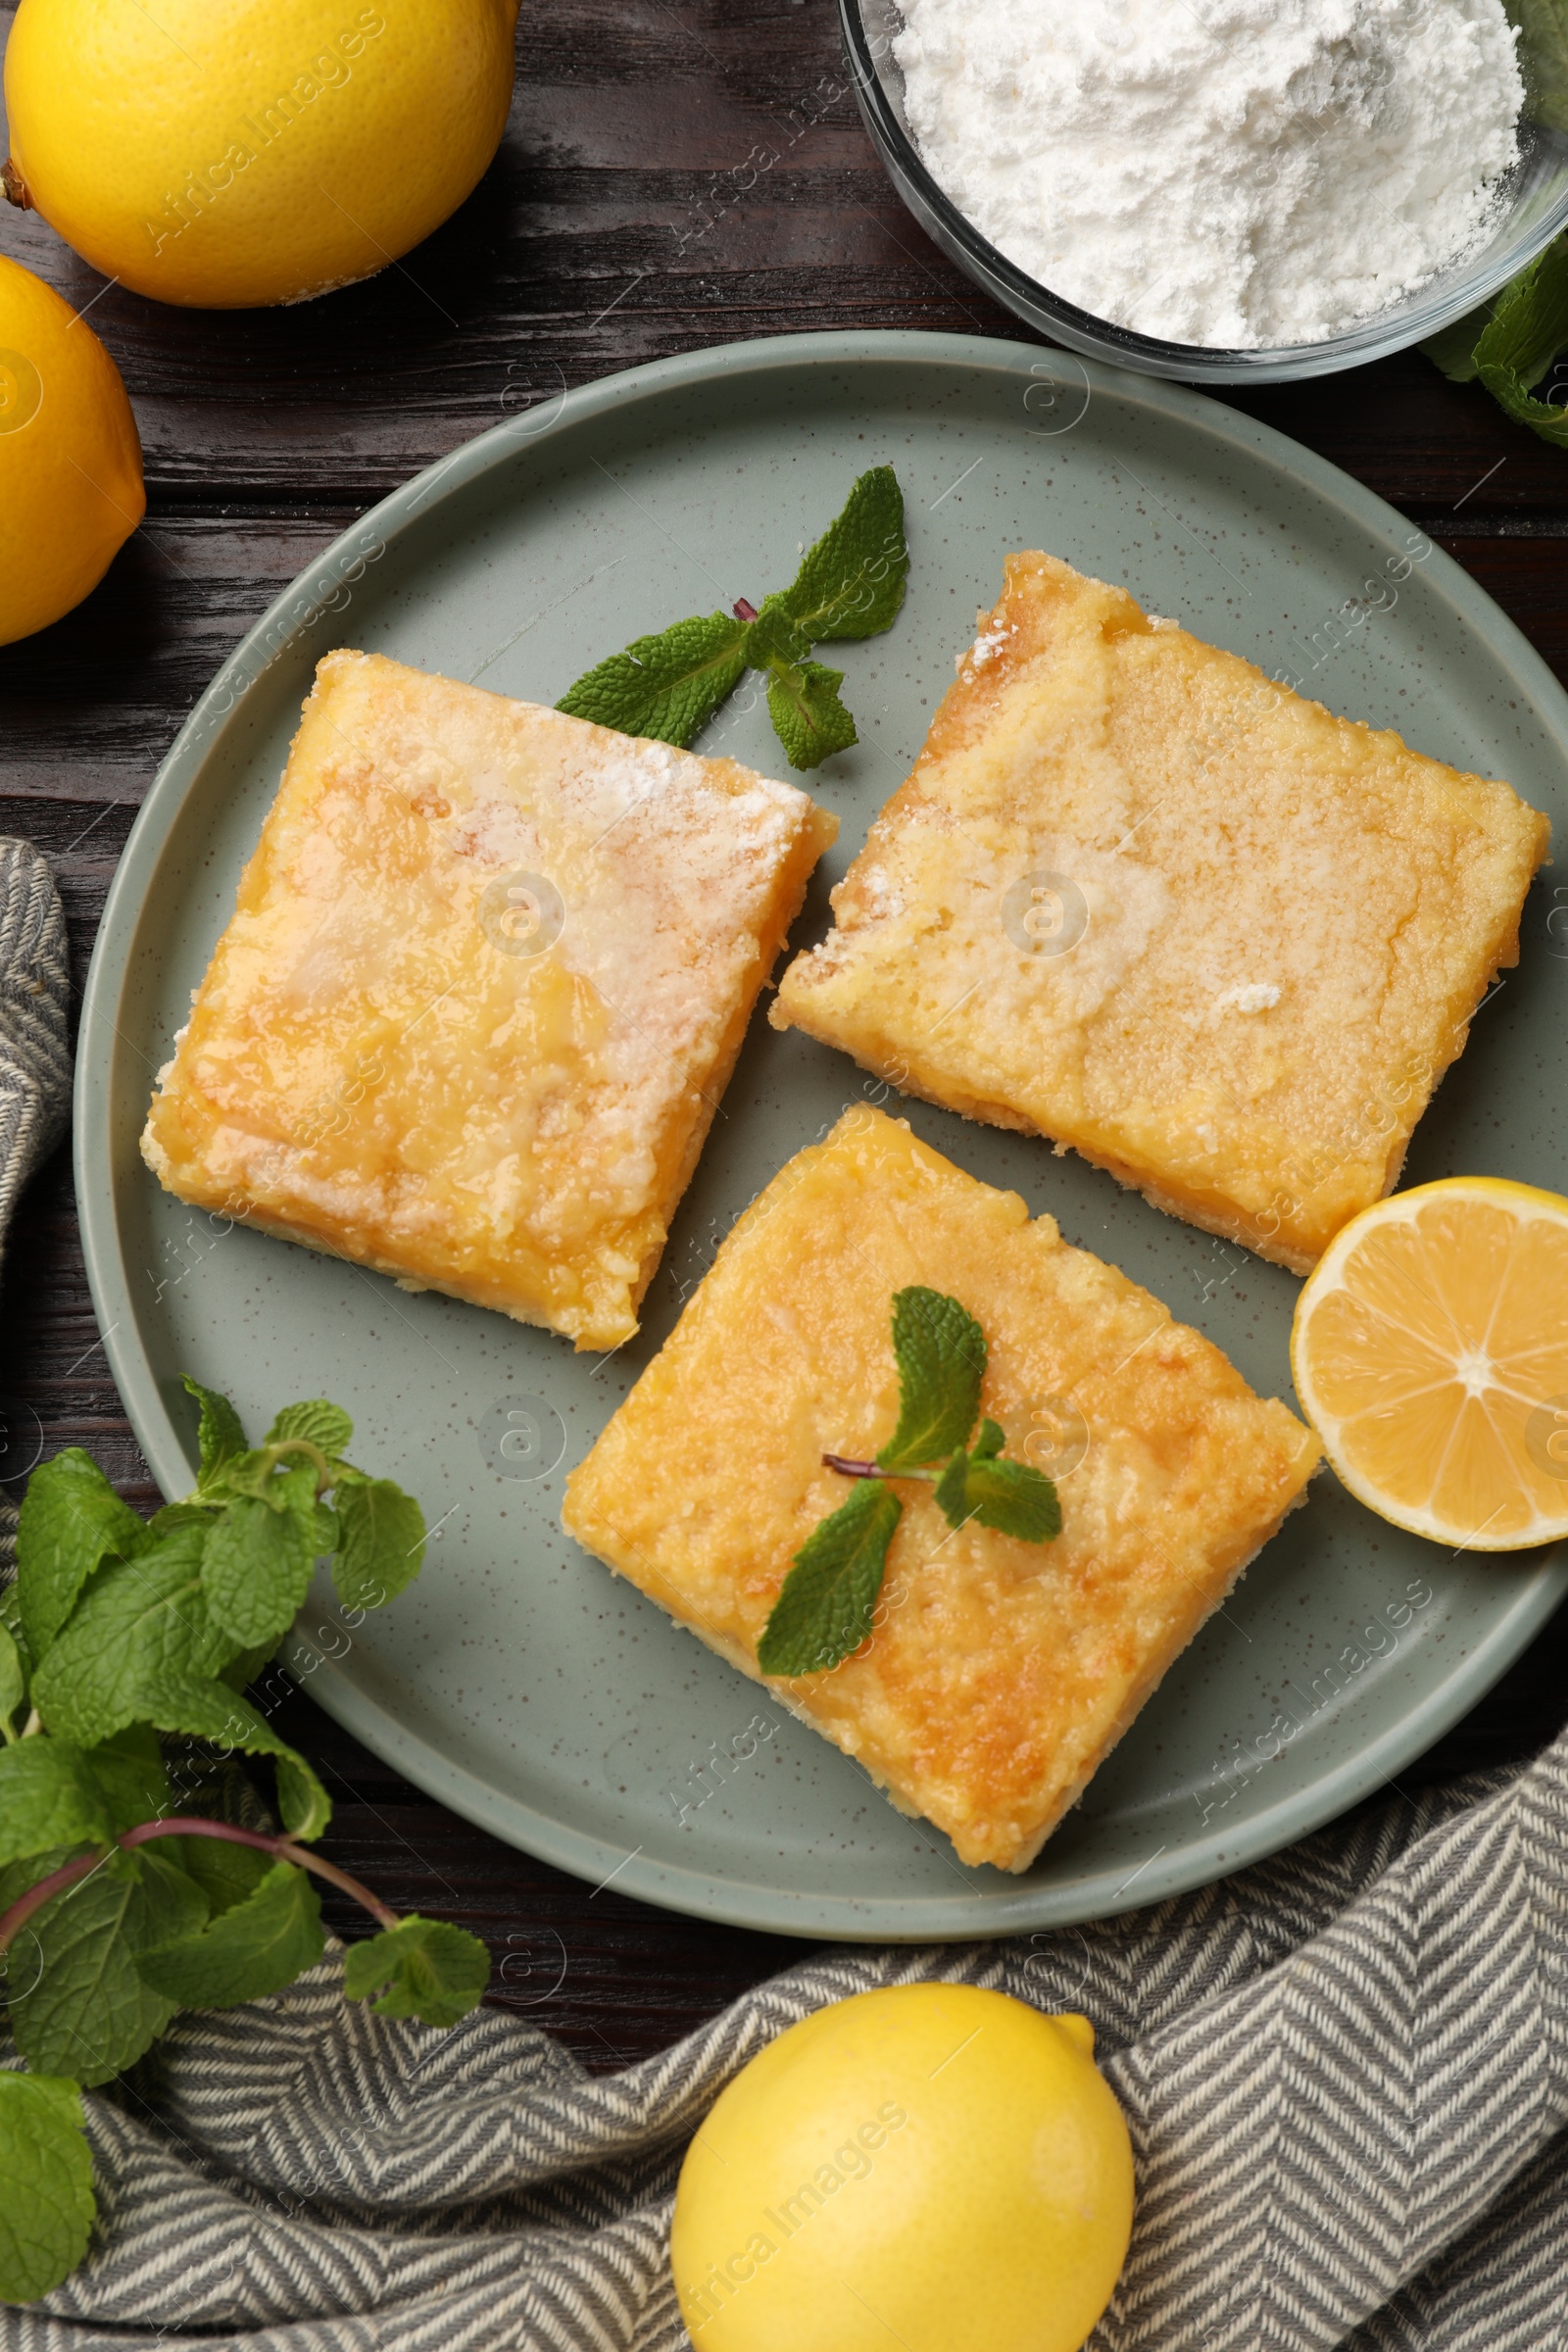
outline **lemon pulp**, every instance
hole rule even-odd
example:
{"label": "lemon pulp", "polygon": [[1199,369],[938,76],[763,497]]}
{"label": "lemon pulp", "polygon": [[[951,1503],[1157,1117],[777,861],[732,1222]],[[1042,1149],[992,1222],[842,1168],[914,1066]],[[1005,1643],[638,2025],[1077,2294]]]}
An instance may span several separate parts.
{"label": "lemon pulp", "polygon": [[1453,1178],[1396,1195],[1365,1211],[1338,1235],[1300,1293],[1293,1335],[1293,1369],[1300,1401],[1343,1482],[1367,1505],[1396,1524],[1465,1550],[1511,1550],[1568,1536],[1568,1200],[1500,1178]]}

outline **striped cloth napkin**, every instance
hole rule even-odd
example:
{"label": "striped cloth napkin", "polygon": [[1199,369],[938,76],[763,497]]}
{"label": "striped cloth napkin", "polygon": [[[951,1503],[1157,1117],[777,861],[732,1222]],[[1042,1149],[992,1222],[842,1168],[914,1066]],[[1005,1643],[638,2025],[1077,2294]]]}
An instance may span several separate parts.
{"label": "striped cloth napkin", "polygon": [[[1087,2016],[1135,2140],[1140,2196],[1132,2253],[1093,2352],[1559,2352],[1568,2330],[1568,1734],[1527,1769],[1371,1805],[1262,1865],[1154,1909],[1024,1941],[825,1953],[760,1985],[665,2054],[595,2079],[536,2027],[485,2010],[447,2032],[381,2019],[340,1997],[340,1948],[281,1995],[235,2011],[184,2014],[129,2079],[86,2097],[100,2218],[87,2263],[42,2305],[0,2311],[0,2345],[35,2352],[233,2347],[238,2352],[673,2352],[685,2344],[665,2256],[672,2193],[685,2142],[726,2081],[780,2030],[825,2003],[866,1988],[929,1979],[974,1983]],[[0,850],[0,1218],[63,1116],[65,967],[59,909],[41,860],[15,842]]]}
{"label": "striped cloth napkin", "polygon": [[[71,1102],[71,1062],[68,1039],[69,955],[64,914],[46,859],[28,843],[0,836],[0,1250],[4,1244],[21,1191],[64,1132]],[[14,1562],[19,1492],[0,1490],[0,1574]]]}

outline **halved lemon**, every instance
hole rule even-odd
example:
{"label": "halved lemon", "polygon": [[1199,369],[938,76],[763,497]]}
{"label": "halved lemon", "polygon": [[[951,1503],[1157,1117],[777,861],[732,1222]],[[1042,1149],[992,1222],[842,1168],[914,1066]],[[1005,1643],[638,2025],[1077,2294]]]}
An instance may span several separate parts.
{"label": "halved lemon", "polygon": [[1463,1550],[1512,1550],[1568,1536],[1568,1200],[1522,1184],[1480,1177],[1446,1180],[1395,1195],[1358,1215],[1340,1232],[1301,1290],[1293,1328],[1292,1364],[1298,1398],[1340,1479],[1362,1502],[1396,1525]]}

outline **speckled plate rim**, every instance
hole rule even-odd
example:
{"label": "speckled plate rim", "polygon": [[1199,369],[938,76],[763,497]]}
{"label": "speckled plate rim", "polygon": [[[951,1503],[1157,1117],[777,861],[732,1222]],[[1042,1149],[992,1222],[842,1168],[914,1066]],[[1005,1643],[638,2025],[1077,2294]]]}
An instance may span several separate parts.
{"label": "speckled plate rim", "polygon": [[[1046,345],[895,329],[803,334],[710,347],[642,366],[565,394],[549,418],[518,417],[481,434],[388,495],[307,568],[248,632],[192,710],[148,793],[114,878],[84,989],[75,1079],[74,1172],[86,1271],[109,1363],[137,1440],[166,1496],[187,1492],[192,1468],[143,1348],[114,1203],[112,1087],[115,1039],[138,926],[170,833],[189,797],[202,789],[205,762],[264,671],[339,593],[373,539],[390,544],[436,504],[513,460],[522,446],[685,390],[811,366],[840,372],[863,366],[996,372],[1026,383]],[[1548,1620],[1568,1590],[1568,1545],[1559,1546],[1453,1668],[1354,1754],[1226,1834],[1198,1835],[1154,1856],[1130,1877],[1121,1868],[973,1897],[819,1897],[781,1885],[655,1864],[537,1810],[452,1761],[322,1662],[311,1693],[356,1740],[424,1791],[512,1844],[583,1879],[687,1914],[766,1932],[865,1940],[945,1940],[1047,1929],[1148,1905],[1262,1859],[1316,1829],[1389,1782],[1481,1699]],[[1176,384],[1069,357],[1095,395],[1245,452],[1358,526],[1389,534],[1403,518],[1351,477],[1275,430]],[[1568,762],[1568,695],[1515,625],[1458,564],[1435,547],[1424,568],[1430,587],[1506,672]]]}

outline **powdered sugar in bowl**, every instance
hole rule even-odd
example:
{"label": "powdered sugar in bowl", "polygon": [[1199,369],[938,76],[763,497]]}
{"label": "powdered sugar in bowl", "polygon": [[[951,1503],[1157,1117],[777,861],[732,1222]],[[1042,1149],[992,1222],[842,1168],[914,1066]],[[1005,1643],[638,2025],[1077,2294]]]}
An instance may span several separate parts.
{"label": "powdered sugar in bowl", "polygon": [[1150,373],[1200,381],[1282,380],[1337,371],[1423,340],[1486,301],[1568,224],[1568,87],[1522,34],[1517,51],[1499,0],[840,0],[846,45],[862,114],[900,194],[927,232],[984,289],[1054,343]]}

